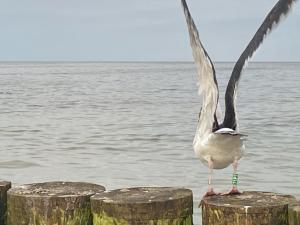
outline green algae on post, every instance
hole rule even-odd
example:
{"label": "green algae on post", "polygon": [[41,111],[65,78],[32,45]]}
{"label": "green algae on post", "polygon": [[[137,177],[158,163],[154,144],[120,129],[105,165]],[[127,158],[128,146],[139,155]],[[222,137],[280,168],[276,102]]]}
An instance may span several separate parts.
{"label": "green algae on post", "polygon": [[41,183],[24,185],[11,189],[8,193],[8,206],[7,225],[92,225],[92,217],[90,207],[90,196],[94,195],[94,194],[103,192],[106,189],[102,186],[95,184],[76,182],[50,182],[46,183]]}
{"label": "green algae on post", "polygon": [[93,225],[129,225],[133,224],[148,225],[193,225],[193,222],[192,215],[189,216],[184,218],[170,219],[151,220],[143,221],[127,221],[123,219],[119,219],[107,216],[104,212],[103,214],[99,213],[101,214],[93,214]]}
{"label": "green algae on post", "polygon": [[170,219],[151,220],[143,221],[127,221],[123,219],[119,219],[107,216],[106,213],[102,212],[104,213],[94,214],[93,215],[93,225],[125,225],[138,224],[145,225],[143,224],[150,225],[193,225],[193,222],[192,215],[188,215],[190,216],[184,218]]}
{"label": "green algae on post", "polygon": [[289,205],[288,213],[289,215],[289,225],[299,225],[300,223],[300,201],[298,202],[296,202]]}
{"label": "green algae on post", "polygon": [[193,198],[191,190],[179,188],[170,188],[158,187],[154,188],[150,187],[145,187],[141,188],[132,188],[120,189],[95,195],[91,197],[91,203],[93,218],[93,224],[96,225],[192,225],[193,221],[192,217],[193,211]]}
{"label": "green algae on post", "polygon": [[203,225],[251,225],[289,225],[288,220],[288,204],[295,201],[295,197],[289,195],[285,195],[267,192],[245,192],[240,195],[228,195],[224,196],[216,195],[218,196],[205,197],[202,201],[202,217]]}

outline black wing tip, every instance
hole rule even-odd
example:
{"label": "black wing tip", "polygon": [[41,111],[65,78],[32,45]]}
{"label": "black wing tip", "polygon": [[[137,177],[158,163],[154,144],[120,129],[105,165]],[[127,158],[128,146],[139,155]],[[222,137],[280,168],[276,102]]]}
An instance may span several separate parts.
{"label": "black wing tip", "polygon": [[186,2],[186,0],[181,0],[182,7],[183,7],[185,11],[187,10],[188,12],[188,6]]}
{"label": "black wing tip", "polygon": [[280,22],[292,9],[293,4],[299,0],[279,0],[273,7],[266,17],[263,22],[246,48],[243,52],[238,60],[235,65],[228,83],[225,95],[225,103],[226,107],[225,116],[223,124],[227,127],[232,128],[236,126],[235,117],[234,94],[236,90],[236,87],[239,81],[243,68],[248,60],[252,57],[255,51],[257,50],[264,40],[267,34],[271,32]]}

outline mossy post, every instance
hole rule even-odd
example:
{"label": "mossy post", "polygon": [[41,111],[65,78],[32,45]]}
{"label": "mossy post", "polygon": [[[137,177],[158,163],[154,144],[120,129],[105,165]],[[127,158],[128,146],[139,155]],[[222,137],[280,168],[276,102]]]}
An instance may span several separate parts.
{"label": "mossy post", "polygon": [[300,201],[298,202],[296,202],[289,205],[289,225],[300,225]]}
{"label": "mossy post", "polygon": [[295,201],[294,197],[289,195],[285,195],[267,192],[245,192],[240,195],[217,196],[205,197],[202,201],[202,217],[203,225],[289,225],[288,220],[288,204]]}
{"label": "mossy post", "polygon": [[6,224],[6,219],[7,201],[7,192],[11,187],[11,182],[4,181],[0,181],[0,224],[2,225]]}
{"label": "mossy post", "polygon": [[8,190],[7,221],[7,225],[91,225],[92,219],[90,207],[90,196],[94,195],[94,194],[103,192],[106,189],[102,186],[95,184],[76,182],[50,182],[46,183],[40,183],[24,185]]}
{"label": "mossy post", "polygon": [[192,217],[193,211],[193,198],[192,191],[187,189],[159,187],[154,188],[150,187],[145,188],[132,188],[115,190],[95,195],[91,197],[91,205],[93,217],[93,224],[96,225],[192,225],[193,221]]}

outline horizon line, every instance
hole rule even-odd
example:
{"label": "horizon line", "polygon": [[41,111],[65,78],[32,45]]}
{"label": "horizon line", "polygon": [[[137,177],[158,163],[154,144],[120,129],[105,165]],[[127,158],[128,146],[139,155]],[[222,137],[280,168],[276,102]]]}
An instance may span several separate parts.
{"label": "horizon line", "polygon": [[[194,61],[180,60],[114,60],[64,60],[15,60],[0,60],[0,63],[194,63]],[[274,60],[276,61],[254,61],[248,62],[248,64],[255,63],[300,63],[300,61],[280,61]],[[223,61],[214,61],[214,63],[234,63],[237,61],[225,61],[221,60]]]}

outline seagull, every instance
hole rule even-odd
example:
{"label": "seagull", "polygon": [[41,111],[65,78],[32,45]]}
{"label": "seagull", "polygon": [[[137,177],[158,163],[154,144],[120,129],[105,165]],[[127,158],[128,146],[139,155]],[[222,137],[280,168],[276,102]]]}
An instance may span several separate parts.
{"label": "seagull", "polygon": [[279,0],[268,14],[256,33],[239,58],[234,67],[229,81],[227,87],[225,95],[225,115],[222,123],[219,122],[221,113],[219,102],[219,94],[218,85],[215,68],[208,54],[204,48],[200,40],[198,31],[187,6],[186,0],[181,0],[188,28],[193,56],[197,69],[199,93],[202,97],[202,107],[199,114],[199,118],[196,132],[193,143],[193,147],[196,155],[200,160],[204,164],[209,168],[208,186],[208,190],[204,196],[217,195],[212,186],[212,175],[214,169],[222,169],[228,167],[231,163],[233,166],[232,187],[231,191],[223,194],[240,194],[237,187],[238,181],[238,175],[237,170],[238,166],[238,162],[241,158],[245,149],[244,141],[246,136],[239,132],[236,105],[237,89],[243,68],[247,62],[262,43],[264,39],[289,11],[296,0]]}

